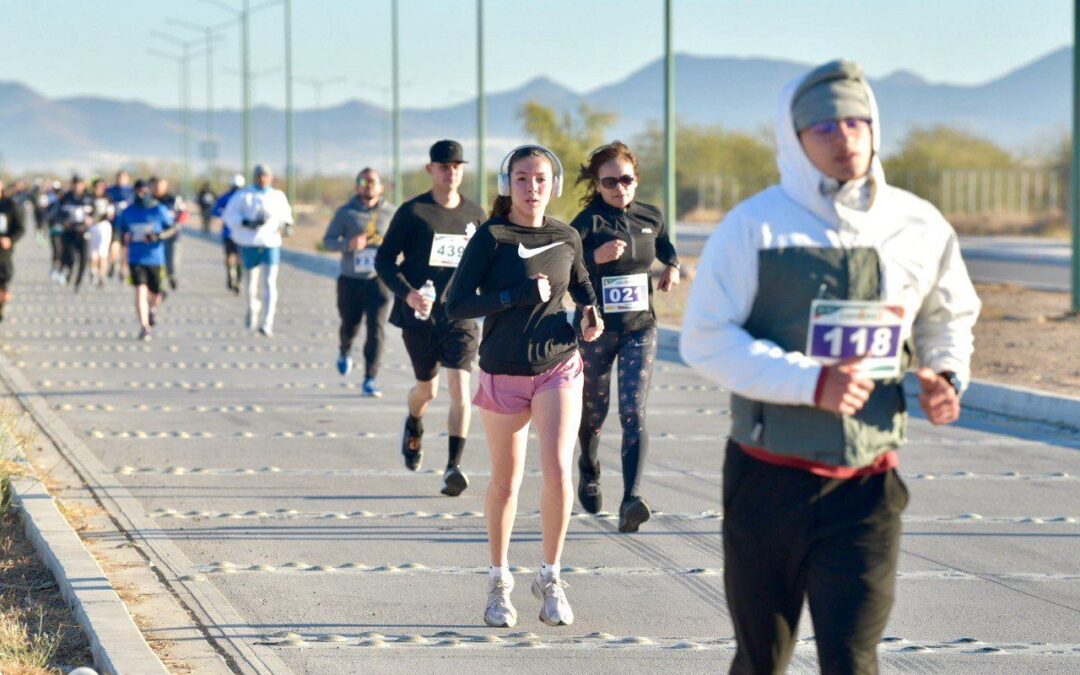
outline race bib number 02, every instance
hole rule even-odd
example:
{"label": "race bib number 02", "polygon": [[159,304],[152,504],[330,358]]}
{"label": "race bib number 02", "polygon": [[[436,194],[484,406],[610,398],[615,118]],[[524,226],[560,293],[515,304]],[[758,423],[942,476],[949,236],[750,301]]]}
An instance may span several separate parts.
{"label": "race bib number 02", "polygon": [[430,266],[435,267],[456,268],[460,262],[466,245],[469,239],[468,235],[442,234],[436,233],[434,236],[429,261]]}
{"label": "race bib number 02", "polygon": [[879,302],[832,300],[814,300],[811,305],[810,327],[807,338],[807,354],[825,365],[831,365],[853,358],[863,357],[859,369],[865,376],[875,379],[899,378],[900,370],[901,336],[904,312],[903,307]]}
{"label": "race bib number 02", "polygon": [[378,248],[372,247],[354,251],[353,260],[354,273],[362,274],[373,273],[375,270],[375,259]]}
{"label": "race bib number 02", "polygon": [[646,273],[618,276],[605,276],[602,280],[603,308],[605,313],[621,313],[637,311],[647,311],[649,307],[648,284],[648,277]]}

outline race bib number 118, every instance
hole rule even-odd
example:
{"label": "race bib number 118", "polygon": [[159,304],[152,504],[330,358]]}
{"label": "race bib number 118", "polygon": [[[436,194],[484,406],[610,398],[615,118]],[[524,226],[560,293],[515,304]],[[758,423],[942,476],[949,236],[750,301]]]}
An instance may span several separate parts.
{"label": "race bib number 118", "polygon": [[832,365],[854,358],[862,358],[859,369],[865,376],[875,379],[897,378],[900,374],[901,336],[904,312],[903,307],[879,302],[832,300],[814,300],[811,305],[810,325],[807,337],[807,354],[825,365]]}

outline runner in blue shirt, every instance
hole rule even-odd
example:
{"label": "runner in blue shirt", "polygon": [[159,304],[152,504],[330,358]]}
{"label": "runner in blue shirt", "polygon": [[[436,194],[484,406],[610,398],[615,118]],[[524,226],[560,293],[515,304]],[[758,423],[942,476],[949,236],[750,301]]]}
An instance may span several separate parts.
{"label": "runner in blue shirt", "polygon": [[156,323],[157,312],[162,300],[162,282],[165,276],[165,266],[166,262],[164,241],[176,236],[178,229],[171,211],[155,199],[147,182],[140,180],[135,183],[135,202],[124,210],[117,219],[117,226],[128,249],[128,259],[131,281],[136,288],[136,309],[141,328],[140,339],[147,341],[151,339],[152,328]]}

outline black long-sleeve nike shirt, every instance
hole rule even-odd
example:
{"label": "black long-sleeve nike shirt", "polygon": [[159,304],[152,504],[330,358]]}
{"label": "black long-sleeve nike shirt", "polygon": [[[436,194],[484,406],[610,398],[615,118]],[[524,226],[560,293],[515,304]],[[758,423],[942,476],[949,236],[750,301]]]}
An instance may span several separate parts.
{"label": "black long-sleeve nike shirt", "polygon": [[[481,368],[488,373],[531,376],[539,374],[560,363],[577,349],[576,330],[568,323],[562,302],[567,292],[577,305],[595,305],[596,299],[582,256],[581,240],[576,231],[560,221],[546,217],[540,228],[516,225],[503,218],[493,218],[481,226],[469,242],[447,290],[446,311],[451,320],[485,316],[482,341],[479,350]],[[541,302],[537,282],[533,277],[543,273],[550,283],[551,295],[547,301]]]}

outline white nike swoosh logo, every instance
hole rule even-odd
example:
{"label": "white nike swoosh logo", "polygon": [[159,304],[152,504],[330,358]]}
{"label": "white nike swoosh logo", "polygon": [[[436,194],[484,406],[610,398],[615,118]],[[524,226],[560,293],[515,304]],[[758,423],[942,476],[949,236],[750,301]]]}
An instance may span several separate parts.
{"label": "white nike swoosh logo", "polygon": [[534,249],[528,249],[521,243],[519,243],[518,254],[521,258],[526,259],[533,257],[545,251],[553,248],[566,242],[559,241]]}

